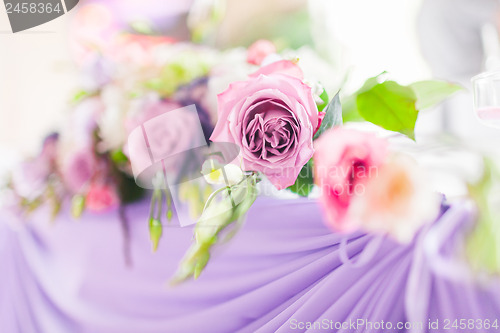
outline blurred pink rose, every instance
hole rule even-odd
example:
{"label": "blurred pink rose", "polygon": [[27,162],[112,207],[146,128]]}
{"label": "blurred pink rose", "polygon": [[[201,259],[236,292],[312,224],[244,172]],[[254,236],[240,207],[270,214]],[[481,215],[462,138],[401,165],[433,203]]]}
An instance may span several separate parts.
{"label": "blurred pink rose", "polygon": [[164,168],[173,177],[181,172],[187,156],[185,152],[197,147],[207,146],[195,105],[183,107],[174,102],[152,98],[145,98],[136,105],[136,113],[127,121],[126,128],[129,133],[126,153],[130,159],[134,176],[141,186],[150,187],[152,179],[144,178],[140,174],[151,166]]}
{"label": "blurred pink rose", "polygon": [[85,206],[89,211],[97,213],[112,209],[118,206],[119,202],[119,199],[115,189],[111,185],[97,184],[91,184],[91,185],[85,199]]}
{"label": "blurred pink rose", "polygon": [[249,75],[252,78],[256,78],[261,75],[282,74],[294,77],[298,79],[303,80],[304,79],[304,75],[300,67],[294,61],[284,60],[279,60],[262,67],[255,72]]}
{"label": "blurred pink rose", "polygon": [[239,145],[242,151],[243,166],[246,171],[261,171],[279,190],[293,185],[301,169],[313,155],[313,135],[318,123],[318,110],[313,98],[311,88],[294,76],[283,74],[282,69],[294,69],[294,75],[298,73],[296,65],[291,61],[273,63],[260,69],[257,76],[251,76],[248,80],[232,83],[226,91],[218,95],[218,121],[211,137],[211,141],[222,142],[230,142]]}
{"label": "blurred pink rose", "polygon": [[[73,13],[73,18],[70,23],[69,31],[71,47],[78,63],[84,63],[88,57],[97,52],[107,53],[115,38],[127,31],[132,31],[131,24],[141,22],[149,26],[163,38],[173,38],[165,37],[171,33],[184,38],[179,32],[179,18],[188,11],[192,0],[148,0],[147,6],[140,0],[88,0],[82,1]],[[145,36],[146,39],[155,36]]]}
{"label": "blurred pink rose", "polygon": [[83,149],[75,151],[64,159],[60,166],[60,170],[65,184],[72,193],[80,193],[84,192],[85,188],[89,183],[92,178],[97,171],[97,160],[94,152],[89,148],[83,148]]}
{"label": "blurred pink rose", "polygon": [[57,146],[59,138],[59,136],[56,132],[46,137],[42,145],[42,149],[39,158],[43,159],[46,163],[53,165],[55,164],[57,153]]}
{"label": "blurred pink rose", "polygon": [[97,171],[98,161],[94,150],[95,132],[97,128],[96,120],[97,116],[102,110],[103,105],[99,98],[89,98],[78,104],[73,111],[62,130],[58,146],[57,157],[58,166],[65,184],[71,193],[81,193],[93,176]]}
{"label": "blurred pink rose", "polygon": [[373,134],[341,128],[337,128],[325,132],[315,143],[316,152],[314,156],[315,175],[315,182],[321,189],[322,194],[320,200],[326,215],[328,224],[336,230],[354,230],[357,226],[353,224],[357,221],[345,219],[352,200],[356,195],[360,195],[368,181],[377,175],[378,169],[387,158],[388,150],[388,145],[386,141],[377,137]]}
{"label": "blurred pink rose", "polygon": [[[126,120],[126,128],[129,135],[135,129],[140,126],[144,126],[144,131],[147,136],[148,145],[156,161],[158,161],[164,158],[187,150],[193,147],[193,142],[196,141],[195,147],[205,144],[200,141],[200,134],[196,132],[200,127],[198,119],[194,108],[183,107],[176,102],[154,98],[147,98],[139,102],[135,107],[136,110],[130,119]],[[149,152],[145,151],[142,155],[149,156]]]}
{"label": "blurred pink rose", "polygon": [[147,66],[153,64],[154,60],[154,49],[161,45],[170,44],[174,42],[172,38],[161,36],[133,35],[135,34],[119,34],[108,47],[106,54],[109,57],[111,61],[128,65],[133,64],[140,66]]}
{"label": "blurred pink rose", "polygon": [[162,100],[155,96],[149,96],[151,97],[146,97],[140,100],[136,100],[133,105],[131,115],[126,119],[125,124],[127,134],[129,134],[136,128],[142,125],[146,122],[160,115],[173,110],[181,108],[182,106],[176,102],[167,100]]}
{"label": "blurred pink rose", "polygon": [[270,54],[276,53],[276,47],[271,41],[262,39],[255,42],[248,48],[247,53],[247,62],[251,64],[257,65],[261,65],[262,61]]}
{"label": "blurred pink rose", "polygon": [[44,141],[41,152],[38,156],[33,159],[28,160],[24,162],[12,172],[12,182],[16,193],[21,196],[28,199],[34,199],[44,193],[42,192],[46,189],[48,177],[55,171],[56,165],[55,167],[58,139],[58,134],[54,134],[47,137]]}

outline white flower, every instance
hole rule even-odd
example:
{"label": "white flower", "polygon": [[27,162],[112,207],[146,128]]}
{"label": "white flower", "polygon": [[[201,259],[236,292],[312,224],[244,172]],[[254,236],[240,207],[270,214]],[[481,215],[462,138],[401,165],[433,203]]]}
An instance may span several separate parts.
{"label": "white flower", "polygon": [[388,233],[403,244],[411,241],[416,233],[424,224],[432,222],[437,216],[440,206],[440,197],[431,187],[422,169],[417,166],[415,161],[408,156],[396,155],[380,168],[376,177],[366,184],[365,192],[353,200],[349,208],[348,217],[359,222],[362,228],[369,231]]}
{"label": "white flower", "polygon": [[207,183],[217,185],[221,184],[227,186],[231,186],[236,184],[240,182],[243,178],[243,173],[241,169],[237,166],[233,164],[228,164],[223,166],[217,161],[213,159],[208,159],[210,160],[205,161],[202,167],[202,171],[201,171],[204,176]]}
{"label": "white flower", "polygon": [[341,85],[342,76],[336,74],[337,72],[332,64],[319,56],[314,50],[309,47],[305,46],[295,50],[288,50],[283,52],[283,58],[288,59],[298,59],[298,64],[304,73],[306,82],[313,87],[319,82],[325,88],[328,93],[335,93]]}
{"label": "white flower", "polygon": [[247,63],[247,51],[243,48],[237,48],[221,53],[219,56],[218,63],[212,68],[210,77],[207,86],[207,92],[204,99],[204,104],[207,108],[214,124],[217,120],[217,95],[225,91],[232,82],[248,80],[248,75],[255,71],[257,67]]}
{"label": "white flower", "polygon": [[108,85],[103,90],[101,96],[105,107],[103,112],[98,120],[99,130],[99,134],[102,140],[98,148],[102,152],[121,148],[125,143],[127,139],[127,135],[125,127],[125,122],[130,106],[130,98],[126,95],[125,91],[118,86],[114,85]]}

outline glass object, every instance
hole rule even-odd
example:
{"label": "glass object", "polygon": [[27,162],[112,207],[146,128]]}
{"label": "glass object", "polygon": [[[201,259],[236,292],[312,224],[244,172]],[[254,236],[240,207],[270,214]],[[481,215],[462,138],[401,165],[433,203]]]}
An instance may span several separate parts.
{"label": "glass object", "polygon": [[500,128],[500,71],[495,71],[493,72],[486,72],[478,75],[472,78],[473,91],[474,97],[474,111],[481,122],[489,126]]}

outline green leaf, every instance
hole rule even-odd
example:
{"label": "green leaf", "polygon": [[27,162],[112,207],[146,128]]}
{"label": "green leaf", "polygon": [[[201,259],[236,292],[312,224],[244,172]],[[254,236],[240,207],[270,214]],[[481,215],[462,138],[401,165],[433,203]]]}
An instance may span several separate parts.
{"label": "green leaf", "polygon": [[128,158],[123,152],[121,149],[117,149],[110,153],[111,160],[116,164],[121,164],[126,163],[128,162]]}
{"label": "green leaf", "polygon": [[313,139],[319,138],[323,133],[329,129],[334,126],[341,125],[342,123],[342,107],[340,102],[339,93],[337,93],[333,99],[329,103],[325,110],[325,115],[323,120],[318,130],[315,134]]}
{"label": "green leaf", "polygon": [[354,94],[343,99],[342,106],[342,114],[343,122],[356,122],[365,120],[362,117],[359,113],[357,106],[357,101],[356,103],[357,96],[358,95]]}
{"label": "green leaf", "polygon": [[145,89],[153,90],[160,94],[163,97],[169,97],[175,93],[179,88],[181,86],[189,83],[196,79],[207,75],[211,67],[211,63],[201,54],[195,52],[187,51],[181,53],[178,57],[173,59],[161,69],[158,75],[144,82]]}
{"label": "green leaf", "polygon": [[387,73],[385,72],[382,73],[374,77],[367,79],[363,85],[356,93],[356,95],[358,95],[365,92],[370,90],[381,82],[378,81],[384,81],[381,77]]}
{"label": "green leaf", "polygon": [[364,119],[359,112],[357,103],[357,99],[358,95],[371,89],[378,84],[379,77],[387,73],[383,72],[375,77],[367,79],[361,88],[357,91],[351,95],[344,98],[342,104],[342,116],[344,122],[354,122],[363,121]]}
{"label": "green leaf", "polygon": [[387,81],[375,84],[367,81],[368,85],[357,97],[356,102],[359,113],[364,119],[377,125],[385,129],[398,132],[403,134],[414,140],[414,129],[418,114],[416,107],[416,98],[415,94],[411,88],[402,86],[393,81]]}
{"label": "green leaf", "polygon": [[442,81],[430,80],[416,82],[408,86],[403,86],[393,81],[380,82],[380,74],[379,76],[368,79],[360,89],[350,96],[343,99],[343,116],[344,122],[365,120],[371,122],[388,130],[399,132],[413,139],[415,123],[418,115],[418,111],[435,105],[441,102],[448,97],[462,88],[458,85]]}
{"label": "green leaf", "polygon": [[313,172],[313,159],[310,159],[304,166],[299,174],[297,179],[293,185],[287,188],[292,192],[298,194],[299,196],[306,197],[309,195],[312,190],[314,185]]}
{"label": "green leaf", "polygon": [[410,84],[409,88],[412,88],[417,98],[417,102],[416,105],[417,109],[422,110],[436,105],[440,103],[453,94],[463,89],[461,86],[445,81],[431,80],[421,81]]}
{"label": "green leaf", "polygon": [[329,97],[325,89],[323,89],[323,90],[320,96],[319,96],[322,101],[322,103],[317,103],[318,111],[318,112],[322,112],[328,104],[329,100]]}

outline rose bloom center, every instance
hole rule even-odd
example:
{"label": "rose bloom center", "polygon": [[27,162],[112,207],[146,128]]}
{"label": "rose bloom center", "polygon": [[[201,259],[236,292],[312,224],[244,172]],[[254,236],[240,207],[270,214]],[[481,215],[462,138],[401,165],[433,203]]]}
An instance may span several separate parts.
{"label": "rose bloom center", "polygon": [[261,101],[257,103],[259,105],[249,112],[245,118],[243,130],[244,141],[244,146],[256,157],[262,159],[268,159],[286,154],[289,150],[294,148],[300,131],[296,118],[286,105],[283,102],[275,100]]}

